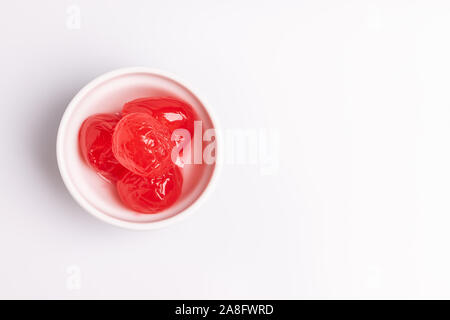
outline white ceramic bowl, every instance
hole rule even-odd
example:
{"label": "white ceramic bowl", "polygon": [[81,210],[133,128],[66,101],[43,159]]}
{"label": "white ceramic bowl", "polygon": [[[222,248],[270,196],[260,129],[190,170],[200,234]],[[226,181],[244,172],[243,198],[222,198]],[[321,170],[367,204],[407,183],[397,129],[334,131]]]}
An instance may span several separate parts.
{"label": "white ceramic bowl", "polygon": [[[101,220],[116,226],[138,230],[147,230],[166,226],[187,216],[196,210],[211,190],[216,180],[220,166],[221,146],[217,124],[204,100],[200,98],[180,80],[167,73],[144,67],[133,67],[120,69],[107,73],[96,78],[79,91],[69,104],[63,116],[59,127],[56,147],[58,164],[61,175],[66,186],[73,198],[87,211]],[[78,141],[78,131],[84,119],[93,114],[98,113],[119,112],[125,102],[138,98],[149,96],[168,96],[177,97],[191,104],[197,115],[202,122],[204,129],[211,128],[216,129],[216,160],[215,164],[188,165],[183,168],[183,187],[181,195],[174,205],[160,213],[154,214],[139,214],[123,205],[118,197],[115,186],[101,179],[94,170],[87,166],[80,155]]]}

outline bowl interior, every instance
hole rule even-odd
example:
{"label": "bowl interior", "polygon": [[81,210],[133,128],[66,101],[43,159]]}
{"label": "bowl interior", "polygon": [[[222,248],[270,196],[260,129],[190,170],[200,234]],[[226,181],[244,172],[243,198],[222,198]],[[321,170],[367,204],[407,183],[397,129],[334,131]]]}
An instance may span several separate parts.
{"label": "bowl interior", "polygon": [[[60,170],[65,172],[65,181],[74,197],[88,210],[98,216],[102,214],[119,221],[143,224],[165,220],[179,214],[192,205],[206,189],[213,175],[215,165],[201,164],[185,165],[182,170],[184,182],[181,195],[174,205],[162,212],[155,214],[140,214],[124,206],[118,196],[114,185],[102,179],[94,170],[87,166],[80,155],[78,141],[78,131],[83,121],[89,116],[96,113],[106,113],[119,112],[125,102],[138,98],[153,96],[166,96],[179,98],[189,103],[196,113],[197,119],[202,121],[203,130],[213,128],[213,123],[204,105],[191,91],[177,81],[157,73],[136,71],[105,76],[85,87],[74,99],[66,112],[60,129],[58,147],[63,149],[58,151]],[[203,147],[209,142],[204,142]]]}

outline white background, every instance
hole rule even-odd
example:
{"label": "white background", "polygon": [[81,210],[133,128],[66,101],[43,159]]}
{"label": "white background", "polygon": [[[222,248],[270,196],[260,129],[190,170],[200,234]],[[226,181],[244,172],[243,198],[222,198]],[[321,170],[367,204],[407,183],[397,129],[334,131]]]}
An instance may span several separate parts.
{"label": "white background", "polygon": [[[450,298],[450,1],[444,1],[194,1],[21,1],[2,2],[0,13],[1,119],[0,298]],[[225,165],[216,190],[198,213],[181,223],[159,231],[133,232],[106,225],[82,210],[67,193],[57,170],[55,155],[56,132],[63,110],[75,93],[92,78],[115,68],[140,65],[162,69],[179,75],[205,96],[225,129],[248,129],[273,128],[280,133],[279,169],[271,175],[261,175],[259,165]],[[81,11],[80,29],[69,29],[67,8],[74,3]],[[74,276],[80,288],[72,287]]]}

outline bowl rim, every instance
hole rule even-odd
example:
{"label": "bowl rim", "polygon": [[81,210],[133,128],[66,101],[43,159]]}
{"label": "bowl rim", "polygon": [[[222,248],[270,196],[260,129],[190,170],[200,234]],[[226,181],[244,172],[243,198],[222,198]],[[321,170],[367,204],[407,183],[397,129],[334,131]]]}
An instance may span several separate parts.
{"label": "bowl rim", "polygon": [[[191,85],[186,85],[186,82],[178,77],[168,72],[148,67],[139,66],[137,67],[128,67],[116,69],[100,75],[96,77],[79,90],[69,103],[64,112],[59,125],[57,133],[56,149],[57,163],[63,182],[71,195],[82,208],[95,217],[102,221],[115,226],[132,230],[150,230],[162,228],[184,219],[196,211],[204,202],[209,194],[215,189],[220,171],[222,167],[222,147],[220,129],[216,116],[204,97],[200,96],[197,90],[193,89]],[[64,138],[68,122],[70,117],[75,110],[78,104],[93,88],[102,83],[115,77],[133,73],[144,73],[162,76],[174,81],[189,91],[198,99],[205,109],[210,118],[215,130],[216,152],[215,166],[210,179],[205,188],[194,202],[178,213],[172,216],[162,220],[146,222],[138,222],[126,221],[110,216],[91,205],[79,192],[70,178],[63,154]]]}

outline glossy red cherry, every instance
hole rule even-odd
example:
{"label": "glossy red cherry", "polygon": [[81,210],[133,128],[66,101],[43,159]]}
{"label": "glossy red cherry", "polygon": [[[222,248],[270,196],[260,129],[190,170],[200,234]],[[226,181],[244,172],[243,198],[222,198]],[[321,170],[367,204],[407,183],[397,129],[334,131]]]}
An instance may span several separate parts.
{"label": "glossy red cherry", "polygon": [[111,182],[115,182],[121,178],[128,171],[117,161],[112,151],[112,136],[115,128],[121,117],[119,114],[96,114],[87,118],[83,123],[79,132],[79,143],[81,154],[86,163],[95,170],[103,177]]}
{"label": "glossy red cherry", "polygon": [[177,199],[181,193],[183,179],[178,167],[174,167],[165,173],[154,176],[147,177],[143,177],[130,172],[125,175],[117,184],[117,188],[119,196],[123,203],[130,208],[141,213],[151,214],[159,212],[171,206]]}
{"label": "glossy red cherry", "polygon": [[[122,112],[126,114],[138,112],[145,112],[150,114],[161,123],[168,127],[171,133],[172,134],[175,129],[184,129],[188,130],[192,138],[194,131],[194,125],[195,115],[191,106],[187,103],[179,99],[168,97],[150,97],[148,98],[140,98],[129,102],[124,105]],[[174,139],[178,145],[182,140],[182,136],[176,135]]]}
{"label": "glossy red cherry", "polygon": [[112,142],[112,150],[117,160],[126,168],[137,175],[146,176],[153,176],[166,170],[172,166],[171,156],[172,150],[175,146],[175,142],[171,140],[171,135],[169,129],[162,124],[148,113],[130,113],[122,118],[118,123],[114,131]]}

